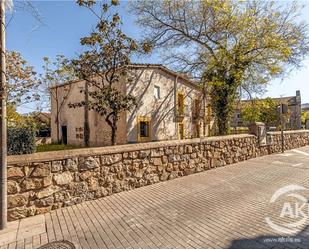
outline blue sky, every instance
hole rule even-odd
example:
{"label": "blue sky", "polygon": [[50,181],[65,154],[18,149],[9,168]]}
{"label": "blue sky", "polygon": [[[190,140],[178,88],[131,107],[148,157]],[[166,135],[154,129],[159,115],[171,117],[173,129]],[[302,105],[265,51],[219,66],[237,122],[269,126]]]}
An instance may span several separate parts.
{"label": "blue sky", "polygon": [[[53,58],[58,54],[62,54],[69,57],[74,57],[81,49],[79,42],[80,37],[87,35],[96,22],[95,17],[87,9],[79,7],[73,0],[68,1],[33,1],[32,4],[40,14],[43,25],[40,25],[38,21],[27,11],[23,11],[18,8],[21,4],[15,3],[14,16],[7,29],[7,49],[20,51],[24,58],[40,73],[42,65],[42,58],[46,56]],[[304,66],[302,69],[292,73],[289,77],[282,82],[277,80],[272,82],[269,86],[267,93],[263,96],[277,97],[294,95],[297,89],[301,91],[303,103],[309,103],[309,57],[304,62]],[[127,2],[123,1],[120,10],[120,14],[124,22],[124,29],[127,34],[135,38],[140,38],[141,32],[134,22],[134,17],[127,13],[126,8]],[[145,58],[135,58],[136,62],[160,63],[158,54],[154,54]],[[303,8],[302,19],[309,23],[309,1],[305,1],[305,8]],[[25,106],[19,110],[25,112],[32,111],[33,106]]]}

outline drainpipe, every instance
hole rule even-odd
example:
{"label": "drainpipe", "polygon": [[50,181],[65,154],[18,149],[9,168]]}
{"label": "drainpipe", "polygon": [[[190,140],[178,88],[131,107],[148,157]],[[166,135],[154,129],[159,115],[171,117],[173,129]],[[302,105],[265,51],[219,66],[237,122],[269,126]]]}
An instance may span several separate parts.
{"label": "drainpipe", "polygon": [[178,139],[178,133],[179,135],[178,131],[179,133],[178,129],[177,114],[177,92],[178,78],[179,76],[177,75],[174,82],[174,105],[175,109],[174,107],[175,123],[175,138]]}
{"label": "drainpipe", "polygon": [[89,123],[89,111],[88,107],[89,101],[89,85],[87,81],[85,83],[85,98],[84,115],[84,142],[86,147],[89,147],[89,138],[90,134]]}

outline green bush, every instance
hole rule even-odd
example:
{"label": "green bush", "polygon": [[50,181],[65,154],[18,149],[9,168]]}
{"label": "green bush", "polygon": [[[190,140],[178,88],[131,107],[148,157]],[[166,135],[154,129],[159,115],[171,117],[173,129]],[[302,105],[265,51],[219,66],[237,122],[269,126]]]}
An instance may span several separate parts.
{"label": "green bush", "polygon": [[7,141],[8,148],[7,149],[8,155],[13,155],[30,154],[34,153],[36,149],[35,140],[35,132],[33,129],[29,128],[8,128]]}

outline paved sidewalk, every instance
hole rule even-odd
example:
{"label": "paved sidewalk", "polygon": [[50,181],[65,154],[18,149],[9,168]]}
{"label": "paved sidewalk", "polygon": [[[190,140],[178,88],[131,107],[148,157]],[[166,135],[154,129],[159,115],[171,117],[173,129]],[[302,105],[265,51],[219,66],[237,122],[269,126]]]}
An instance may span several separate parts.
{"label": "paved sidewalk", "polygon": [[[126,192],[119,193],[108,197],[53,211],[47,214],[33,217],[9,223],[8,228],[0,232],[0,249],[11,249],[36,248],[48,242],[59,240],[68,240],[73,242],[77,248],[88,249],[115,249],[126,248],[130,249],[165,248],[175,249],[182,248],[195,249],[222,248],[226,249],[287,248],[309,248],[309,232],[306,227],[309,221],[302,225],[302,229],[292,238],[294,243],[281,243],[289,236],[276,233],[265,221],[265,217],[271,217],[275,222],[279,222],[280,206],[269,202],[272,195],[280,188],[286,185],[295,184],[303,186],[309,189],[309,146],[300,149],[287,152],[283,155],[278,154],[254,159],[244,162],[192,175]],[[309,191],[301,191],[304,197],[309,198]]]}

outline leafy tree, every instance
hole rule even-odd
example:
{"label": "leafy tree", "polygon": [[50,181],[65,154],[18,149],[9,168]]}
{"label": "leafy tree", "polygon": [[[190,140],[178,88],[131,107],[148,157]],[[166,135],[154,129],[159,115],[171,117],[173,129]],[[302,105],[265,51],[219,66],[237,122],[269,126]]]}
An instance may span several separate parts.
{"label": "leafy tree", "polygon": [[145,40],[152,44],[152,48],[161,48],[164,52],[165,60],[174,65],[185,72],[189,72],[194,76],[200,78],[202,84],[207,86],[203,87],[210,95],[213,108],[218,125],[219,134],[223,135],[228,132],[228,126],[235,101],[239,96],[241,90],[251,93],[261,89],[272,79],[276,77],[283,77],[287,71],[299,67],[302,60],[308,53],[309,49],[308,29],[307,24],[297,21],[302,7],[295,3],[279,5],[279,3],[271,1],[250,0],[246,1],[218,0],[160,0],[155,3],[147,0],[134,0],[131,6],[132,12],[136,14],[139,24],[144,30]]}
{"label": "leafy tree", "polygon": [[16,51],[6,51],[6,69],[7,86],[7,123],[9,128],[30,128],[35,129],[36,127],[34,120],[30,117],[23,115],[19,114],[16,110],[17,107],[31,103],[39,101],[40,95],[38,89],[40,82],[35,71],[33,67],[29,65],[27,61],[23,59],[21,54]]}
{"label": "leafy tree", "polygon": [[11,105],[8,105],[7,110],[7,123],[9,128],[30,128],[34,130],[37,128],[35,120],[30,116],[20,114],[17,112],[15,107]]}
{"label": "leafy tree", "polygon": [[270,98],[267,98],[262,100],[258,99],[254,99],[249,102],[245,103],[243,108],[241,112],[244,120],[250,122],[262,122],[266,124],[268,126],[279,126],[280,122],[280,113],[278,110],[279,102],[275,100]]}
{"label": "leafy tree", "polygon": [[303,111],[301,116],[302,124],[305,125],[306,120],[309,120],[309,112],[305,112]]}
{"label": "leafy tree", "polygon": [[9,106],[18,106],[32,102],[38,101],[40,98],[40,94],[38,90],[40,82],[36,76],[37,75],[33,67],[28,64],[26,60],[24,60],[19,52],[13,51],[6,51],[6,65],[7,69],[6,73],[7,81],[7,101]]}
{"label": "leafy tree", "polygon": [[[126,73],[125,67],[130,64],[130,55],[134,52],[138,50],[138,46],[135,41],[123,33],[121,29],[121,21],[118,14],[109,15],[108,13],[111,7],[119,4],[117,0],[112,0],[109,5],[107,2],[102,4],[100,13],[97,13],[94,7],[97,1],[84,1],[80,0],[77,4],[89,8],[98,18],[98,23],[92,33],[88,36],[81,39],[81,43],[87,50],[80,54],[78,58],[72,61],[72,65],[79,78],[85,80],[86,86],[84,92],[87,100],[76,103],[71,103],[68,105],[72,108],[85,106],[87,109],[95,111],[104,117],[106,122],[111,129],[111,145],[116,144],[116,139],[117,125],[121,112],[131,109],[135,104],[135,97],[126,94],[123,88],[128,80]],[[85,128],[85,138],[86,146],[89,145],[89,123]]]}
{"label": "leafy tree", "polygon": [[44,72],[41,76],[42,88],[42,96],[40,105],[42,109],[50,109],[50,104],[52,100],[56,104],[55,109],[55,116],[56,132],[57,142],[60,143],[61,141],[60,134],[60,130],[61,112],[67,101],[68,95],[70,94],[72,86],[71,84],[67,84],[63,88],[62,94],[59,90],[58,86],[76,79],[76,75],[72,69],[69,65],[69,60],[65,56],[61,55],[57,55],[55,60],[53,62],[50,58],[46,57],[43,58],[44,64],[43,68]]}

